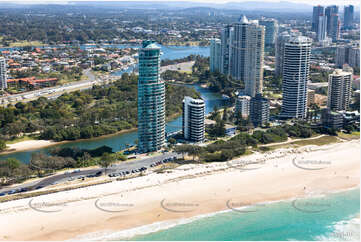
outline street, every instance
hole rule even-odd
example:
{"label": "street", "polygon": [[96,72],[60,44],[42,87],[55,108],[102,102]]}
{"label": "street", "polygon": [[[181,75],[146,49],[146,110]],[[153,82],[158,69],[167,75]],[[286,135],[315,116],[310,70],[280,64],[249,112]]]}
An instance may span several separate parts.
{"label": "street", "polygon": [[[77,179],[81,177],[91,176],[95,176],[98,172],[104,172],[104,168],[97,168],[93,169],[81,170],[80,171],[60,174],[51,176],[40,180],[40,181],[31,182],[11,187],[0,189],[0,193],[8,193],[9,191],[20,190],[20,189],[33,190],[37,188],[39,189],[47,186]],[[141,160],[137,160],[128,162],[123,162],[119,164],[114,164],[108,168],[107,167],[106,174],[124,172],[128,171],[132,175],[132,170],[139,169],[143,167],[149,168],[152,163],[158,162],[171,157],[176,157],[180,159],[181,155],[176,153],[171,153],[165,153],[161,155],[147,158]]]}

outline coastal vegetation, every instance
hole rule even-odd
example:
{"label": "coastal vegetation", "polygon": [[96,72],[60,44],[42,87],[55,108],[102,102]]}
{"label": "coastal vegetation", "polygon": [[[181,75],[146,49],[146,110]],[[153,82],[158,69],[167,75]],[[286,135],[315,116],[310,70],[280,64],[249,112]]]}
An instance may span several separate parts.
{"label": "coastal vegetation", "polygon": [[124,161],[128,158],[121,152],[113,152],[111,147],[102,146],[94,149],[64,148],[55,148],[50,150],[50,154],[40,153],[33,153],[29,163],[23,163],[18,160],[13,158],[9,158],[0,162],[0,185],[7,185],[15,183],[18,183],[30,178],[41,177],[47,176],[52,174],[56,171],[69,168],[76,168],[94,166],[102,166],[105,170],[112,163],[116,161]]}
{"label": "coastal vegetation", "polygon": [[[310,138],[314,133],[310,127],[308,127],[302,123],[298,123],[294,125],[287,125],[272,127],[266,130],[257,130],[250,134],[246,132],[243,132],[227,140],[219,140],[206,146],[186,145],[180,145],[175,147],[175,151],[192,156],[194,161],[196,156],[198,161],[208,162],[223,161],[227,161],[246,153],[248,147],[257,147],[257,145],[287,141],[288,137],[303,138]],[[221,124],[224,120],[217,120]]]}

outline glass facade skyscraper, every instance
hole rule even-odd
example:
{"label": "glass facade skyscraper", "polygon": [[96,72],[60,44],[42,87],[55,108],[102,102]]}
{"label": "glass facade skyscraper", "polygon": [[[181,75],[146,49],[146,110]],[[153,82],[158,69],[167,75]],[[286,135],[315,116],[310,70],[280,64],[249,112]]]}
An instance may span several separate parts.
{"label": "glass facade skyscraper", "polygon": [[347,29],[352,28],[354,16],[354,6],[352,5],[348,5],[350,6],[344,6],[344,28]]}
{"label": "glass facade skyscraper", "polygon": [[147,40],[148,41],[143,41],[142,46],[139,50],[139,67],[138,90],[138,150],[141,152],[150,152],[159,150],[165,144],[165,86],[164,81],[160,79],[160,59],[161,51],[159,46],[155,42]]}

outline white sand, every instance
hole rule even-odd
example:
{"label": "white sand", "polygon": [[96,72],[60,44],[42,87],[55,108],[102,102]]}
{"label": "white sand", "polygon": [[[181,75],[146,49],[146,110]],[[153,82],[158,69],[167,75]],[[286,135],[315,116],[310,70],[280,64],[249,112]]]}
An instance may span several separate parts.
{"label": "white sand", "polygon": [[[46,140],[26,140],[28,141],[23,141],[12,144],[7,144],[7,150],[11,151],[12,152],[27,150],[35,149],[40,148],[46,147],[52,145],[57,144],[57,142]],[[6,152],[7,151],[3,152],[6,153]]]}
{"label": "white sand", "polygon": [[[23,199],[0,204],[0,240],[62,240],[85,236],[94,233],[109,233],[158,222],[164,222],[175,219],[188,218],[199,215],[228,209],[227,200],[239,204],[248,205],[260,202],[273,201],[340,190],[359,186],[360,156],[360,147],[359,140],[322,146],[309,146],[296,149],[283,149],[263,154],[258,153],[239,159],[231,164],[227,163],[215,163],[203,165],[184,165],[168,173],[158,174],[154,173],[137,178],[63,192],[41,196],[31,199]],[[309,168],[314,166],[307,165],[307,161],[321,161],[323,169],[315,170],[299,169],[292,163],[293,159],[304,161],[303,165]],[[241,160],[249,162],[260,161],[265,161],[265,164],[249,165],[245,168],[259,168],[252,170],[240,170],[229,166]],[[29,202],[39,210],[54,211],[49,213],[37,211],[29,207]]]}

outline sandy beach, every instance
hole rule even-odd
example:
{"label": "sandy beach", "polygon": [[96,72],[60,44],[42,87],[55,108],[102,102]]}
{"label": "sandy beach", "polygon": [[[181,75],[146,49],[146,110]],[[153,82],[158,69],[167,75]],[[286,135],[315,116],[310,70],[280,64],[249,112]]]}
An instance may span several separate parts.
{"label": "sandy beach", "polygon": [[[163,173],[152,173],[132,179],[120,181],[32,198],[13,201],[0,204],[0,240],[65,240],[77,238],[94,238],[107,239],[106,235],[128,229],[160,222],[165,222],[177,219],[182,219],[229,209],[230,205],[234,207],[248,206],[257,203],[317,195],[352,188],[359,186],[360,160],[360,140],[354,140],[322,146],[307,146],[296,148],[280,149],[263,153],[255,153],[230,162],[192,165],[184,165]],[[254,162],[260,163],[240,166],[241,162],[247,163]]]}
{"label": "sandy beach", "polygon": [[7,144],[7,149],[4,151],[0,153],[1,154],[3,154],[15,152],[27,150],[42,148],[53,145],[59,144],[61,142],[57,142],[48,140],[25,140],[27,141],[23,141],[12,144]]}

